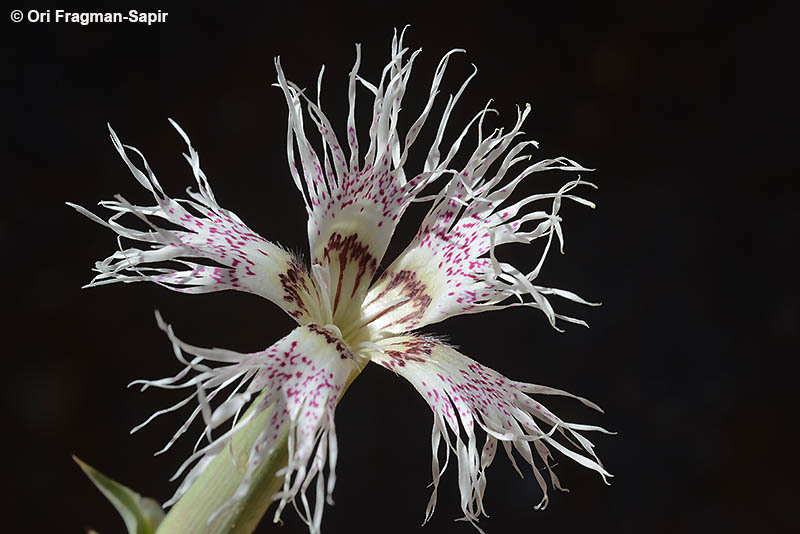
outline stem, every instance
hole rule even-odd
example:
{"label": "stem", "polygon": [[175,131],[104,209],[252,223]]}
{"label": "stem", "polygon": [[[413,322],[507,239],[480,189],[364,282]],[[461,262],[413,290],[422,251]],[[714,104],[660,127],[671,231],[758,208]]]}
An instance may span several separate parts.
{"label": "stem", "polygon": [[[243,478],[251,450],[257,437],[266,424],[273,410],[274,404],[251,420],[232,437],[233,456],[231,456],[231,447],[227,446],[215,457],[199,477],[171,509],[156,530],[156,534],[175,534],[191,532],[210,534],[251,533],[272,502],[271,497],[282,486],[283,476],[278,477],[274,474],[287,464],[288,450],[286,429],[279,438],[275,450],[266,458],[252,475],[252,483],[247,495],[228,513],[221,514],[209,524],[208,519],[232,496]],[[262,400],[265,391],[254,401],[250,410]]]}
{"label": "stem", "polygon": [[[232,509],[221,514],[212,521],[207,521],[236,491],[245,473],[250,452],[259,434],[266,424],[274,409],[274,404],[250,421],[232,436],[233,457],[228,445],[216,456],[187,491],[170,510],[156,530],[156,534],[183,534],[188,532],[201,534],[249,534],[253,532],[273,501],[272,497],[282,486],[284,477],[275,474],[288,464],[288,424],[279,437],[275,449],[254,471],[249,491],[243,499],[235,504]],[[360,371],[356,369],[349,377],[339,397],[339,401]],[[248,410],[252,410],[266,396],[266,391],[261,393]]]}

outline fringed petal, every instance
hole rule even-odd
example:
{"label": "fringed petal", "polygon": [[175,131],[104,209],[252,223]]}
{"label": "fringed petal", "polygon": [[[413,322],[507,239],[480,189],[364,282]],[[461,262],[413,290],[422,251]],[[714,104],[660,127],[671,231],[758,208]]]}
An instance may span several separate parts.
{"label": "fringed petal", "polygon": [[[254,293],[274,302],[302,324],[308,322],[319,299],[314,286],[304,266],[288,252],[261,237],[244,224],[234,213],[220,207],[199,164],[199,155],[192,147],[185,133],[173,121],[172,123],[187,143],[189,153],[184,155],[191,167],[198,186],[198,192],[188,191],[189,199],[173,199],[166,195],[143,155],[135,148],[122,144],[113,130],[109,129],[115,147],[139,183],[152,194],[156,202],[155,206],[134,206],[119,195],[115,201],[104,201],[99,204],[115,213],[106,221],[78,205],[68,204],[92,220],[111,229],[120,237],[148,244],[149,248],[123,248],[121,241],[118,251],[94,266],[98,274],[86,287],[118,282],[150,281],[175,291],[187,293],[203,293],[231,289]],[[125,226],[118,221],[126,214],[134,215],[148,230],[139,230]],[[144,171],[138,169],[130,159],[127,151],[133,152],[141,158]],[[157,225],[157,219],[182,228],[177,230]],[[206,260],[216,265],[205,265],[191,260]]]}
{"label": "fringed petal", "polygon": [[[408,336],[386,338],[368,352],[369,357],[375,362],[407,379],[427,401],[433,412],[432,453],[433,491],[426,511],[425,522],[429,520],[435,508],[440,477],[447,465],[451,451],[456,455],[462,509],[465,519],[475,524],[481,515],[486,515],[483,505],[483,497],[486,486],[486,469],[494,459],[498,443],[502,444],[514,467],[522,475],[512,454],[512,448],[531,466],[532,472],[543,492],[543,498],[535,508],[544,508],[548,501],[548,487],[540,471],[547,469],[554,487],[562,489],[552,469],[550,447],[606,478],[612,476],[603,467],[593,449],[593,444],[578,431],[608,431],[596,426],[567,423],[525,393],[570,396],[595,409],[601,409],[589,401],[560,390],[513,381],[431,338]],[[484,445],[479,449],[475,431],[475,423],[487,433]],[[446,462],[440,469],[439,450],[443,438],[445,444]],[[535,461],[532,446],[542,465]]]}
{"label": "fringed petal", "polygon": [[[309,216],[308,231],[312,262],[328,268],[331,281],[329,289],[334,322],[347,325],[359,316],[361,303],[398,222],[407,207],[425,186],[448,172],[447,166],[458,151],[466,130],[458,138],[444,159],[440,158],[439,146],[452,110],[471,77],[466,80],[455,95],[450,97],[439,123],[437,136],[429,151],[424,170],[410,179],[406,178],[404,167],[410,149],[430,115],[450,57],[461,50],[453,50],[442,58],[435,73],[425,107],[402,138],[398,129],[399,113],[417,51],[405,59],[408,50],[403,47],[403,36],[395,34],[392,44],[392,56],[377,84],[371,84],[359,76],[360,46],[356,45],[356,61],[350,74],[348,87],[349,109],[347,125],[348,158],[322,108],[319,96],[315,103],[307,97],[304,90],[286,79],[279,58],[275,62],[280,87],[288,105],[288,139],[287,148],[290,171],[297,187],[302,193]],[[372,122],[369,129],[369,147],[361,163],[359,156],[359,143],[355,120],[356,89],[359,83],[372,93]],[[316,151],[306,134],[304,116],[311,119],[320,134],[321,151]],[[322,79],[321,70],[317,88],[319,95]]]}
{"label": "fringed petal", "polygon": [[[251,450],[243,479],[232,497],[211,518],[224,513],[248,494],[253,472],[274,451],[282,437],[288,436],[289,465],[279,474],[285,474],[284,488],[273,497],[279,501],[276,520],[287,503],[293,503],[312,533],[319,533],[324,501],[332,503],[337,452],[334,424],[334,411],[347,380],[357,370],[356,357],[338,337],[336,332],[314,324],[296,328],[293,332],[264,351],[246,354],[216,348],[210,349],[189,345],[176,337],[171,327],[157,315],[159,325],[167,334],[173,345],[175,356],[186,367],[174,377],[156,380],[138,380],[132,384],[142,384],[142,389],[152,386],[168,389],[190,388],[194,392],[172,407],[157,412],[133,431],[138,430],[160,415],[176,410],[192,402],[197,403],[188,419],[159,453],[166,451],[200,415],[205,426],[194,452],[177,471],[172,480],[179,477],[194,464],[166,506],[174,504],[188,489],[217,455],[225,452],[232,436],[253,418],[269,408],[273,409],[268,423],[260,432]],[[315,507],[310,509],[306,491],[316,477]],[[240,418],[243,408],[260,393],[266,393],[247,415]],[[231,427],[217,437],[212,432],[227,421]],[[328,465],[328,477],[323,471]],[[208,444],[199,447],[204,439]],[[214,362],[223,365],[211,367]]]}
{"label": "fringed petal", "polygon": [[[535,173],[548,170],[577,171],[590,170],[567,158],[550,159],[527,165],[511,181],[503,181],[507,171],[531,158],[520,153],[533,142],[521,142],[511,146],[531,108],[527,107],[518,116],[515,126],[505,135],[499,129],[485,139],[479,138],[478,146],[464,169],[455,175],[435,199],[414,240],[374,285],[365,299],[363,323],[376,332],[403,333],[454,315],[522,305],[541,309],[555,328],[557,318],[581,324],[585,322],[555,313],[546,296],[554,295],[585,304],[590,304],[571,292],[535,285],[534,281],[538,276],[555,236],[564,248],[559,211],[563,200],[568,199],[593,207],[592,203],[571,193],[577,186],[593,184],[577,179],[569,182],[555,193],[531,195],[510,205],[509,199],[522,180]],[[512,265],[496,260],[496,247],[508,243],[529,243],[540,238],[545,239],[544,249],[538,262],[531,271],[524,273]],[[531,207],[544,201],[550,204],[550,211],[534,211]],[[536,224],[532,229],[522,228],[527,223]],[[498,164],[497,170],[490,172],[488,167]]]}

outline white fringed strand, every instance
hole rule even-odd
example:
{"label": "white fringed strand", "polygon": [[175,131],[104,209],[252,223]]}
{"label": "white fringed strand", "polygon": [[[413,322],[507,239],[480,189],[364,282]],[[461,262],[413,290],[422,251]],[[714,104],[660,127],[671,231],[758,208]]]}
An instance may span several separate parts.
{"label": "white fringed strand", "polygon": [[[548,501],[548,487],[532,454],[531,443],[550,475],[554,488],[563,489],[552,470],[550,446],[579,464],[599,473],[605,482],[612,475],[605,470],[594,452],[592,442],[578,432],[593,431],[610,433],[599,426],[567,423],[525,393],[569,396],[592,408],[601,411],[594,403],[561,390],[542,386],[513,381],[433,339],[410,336],[400,336],[380,341],[381,350],[370,353],[372,361],[388,368],[409,381],[427,402],[433,411],[432,445],[432,493],[426,510],[425,523],[431,518],[436,505],[439,481],[448,464],[451,451],[456,455],[458,467],[458,481],[464,518],[474,525],[485,512],[483,498],[486,487],[486,470],[493,461],[498,444],[502,444],[510,461],[519,474],[523,475],[513,455],[514,449],[526,461],[543,492],[543,498],[535,508],[545,508]],[[474,427],[476,423],[487,435],[480,453]],[[439,452],[443,439],[445,448],[445,465],[439,468]],[[583,453],[578,453],[558,441],[558,436]],[[549,426],[547,430],[540,427],[537,420]]]}

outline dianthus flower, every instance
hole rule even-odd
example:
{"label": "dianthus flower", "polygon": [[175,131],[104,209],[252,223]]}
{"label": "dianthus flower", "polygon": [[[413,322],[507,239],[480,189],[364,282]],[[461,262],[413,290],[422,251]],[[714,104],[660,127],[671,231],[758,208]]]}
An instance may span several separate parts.
{"label": "dianthus flower", "polygon": [[[555,238],[563,246],[560,209],[565,199],[593,207],[572,191],[591,184],[577,177],[553,193],[536,194],[511,202],[512,194],[521,182],[542,171],[588,171],[564,156],[532,163],[526,150],[537,143],[519,140],[530,107],[519,110],[513,127],[486,135],[483,126],[489,105],[475,115],[446,150],[441,145],[453,110],[475,71],[447,101],[421,171],[406,169],[408,154],[431,115],[448,63],[457,49],[446,54],[437,66],[424,109],[403,135],[398,129],[400,109],[417,52],[410,54],[395,33],[390,60],[376,84],[359,77],[360,45],[349,77],[346,143],[342,145],[319,103],[286,78],[279,59],[275,60],[277,83],[288,106],[287,153],[290,173],[307,209],[310,265],[257,233],[217,201],[187,135],[173,122],[188,147],[187,159],[198,187],[184,199],[169,198],[139,150],[123,144],[111,129],[112,142],[139,184],[154,196],[155,206],[137,206],[120,197],[99,204],[114,213],[107,221],[76,205],[76,210],[128,240],[147,244],[142,248],[122,248],[96,264],[97,275],[88,286],[120,282],[148,281],[178,292],[195,293],[235,290],[256,294],[273,302],[295,320],[298,327],[265,350],[247,354],[186,344],[158,315],[158,324],[170,340],[183,369],[172,378],[136,381],[144,386],[190,389],[185,399],[149,418],[192,405],[192,413],[165,447],[166,451],[199,416],[204,426],[199,444],[175,475],[184,479],[167,505],[177,502],[215,459],[223,458],[234,435],[252,421],[260,421],[237,483],[210,521],[246,498],[261,466],[283,446],[287,452],[282,488],[274,494],[277,521],[287,503],[292,503],[313,533],[320,532],[324,501],[331,502],[338,451],[334,421],[335,408],[347,386],[369,362],[379,365],[408,380],[432,409],[432,492],[424,519],[429,520],[436,504],[438,483],[452,452],[456,457],[463,518],[475,524],[482,513],[488,469],[500,445],[519,472],[513,450],[528,464],[544,495],[537,508],[547,505],[546,469],[554,487],[561,487],[551,468],[551,449],[609,478],[584,433],[600,427],[565,422],[530,395],[573,395],[557,389],[512,380],[460,353],[448,344],[418,330],[451,317],[513,307],[538,308],[556,329],[558,321],[586,324],[555,312],[549,296],[589,304],[572,292],[535,284]],[[379,269],[391,237],[408,206],[415,201],[431,203],[412,242],[380,273]],[[497,248],[509,243],[528,244],[543,239],[543,252],[527,272],[498,259]],[[359,85],[372,94],[369,144],[362,159],[355,117],[356,95]],[[454,167],[454,157],[463,155],[469,133],[478,136],[465,165]],[[148,229],[137,230],[122,224],[122,217],[137,217]],[[307,136],[307,128],[320,134],[316,148]],[[422,197],[421,192],[435,183],[439,192]],[[486,436],[480,446],[475,426]],[[445,463],[440,467],[440,447],[444,447]],[[142,161],[138,167],[130,158],[133,153]],[[590,407],[599,408],[583,398],[574,397]],[[313,484],[314,499],[306,497]]]}

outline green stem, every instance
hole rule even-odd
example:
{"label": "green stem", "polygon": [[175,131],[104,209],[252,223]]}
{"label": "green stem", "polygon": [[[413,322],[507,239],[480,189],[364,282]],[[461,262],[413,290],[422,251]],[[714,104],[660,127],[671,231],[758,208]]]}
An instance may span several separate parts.
{"label": "green stem", "polygon": [[[211,462],[199,477],[171,509],[156,530],[156,534],[202,533],[215,534],[249,533],[253,531],[271,503],[271,497],[282,485],[283,477],[276,476],[276,472],[287,464],[287,430],[282,433],[272,454],[263,461],[253,474],[250,488],[246,496],[228,513],[221,514],[209,523],[208,519],[232,496],[243,478],[254,442],[272,414],[274,404],[251,420],[232,437],[232,447],[226,446]],[[263,393],[253,404],[254,407],[267,393]]]}
{"label": "green stem", "polygon": [[[211,462],[187,491],[170,510],[156,530],[156,534],[182,534],[186,533],[221,534],[249,534],[254,531],[272,502],[273,495],[283,486],[283,476],[276,476],[277,472],[288,464],[288,429],[284,430],[279,437],[274,451],[260,463],[252,475],[250,487],[246,496],[225,513],[219,514],[212,522],[207,521],[235,492],[244,476],[250,452],[258,436],[267,423],[274,409],[274,404],[251,420],[232,436],[232,456],[230,446],[226,446]],[[360,371],[356,370],[349,378],[340,396],[339,400]],[[263,392],[248,409],[248,413],[263,399],[267,392]]]}

